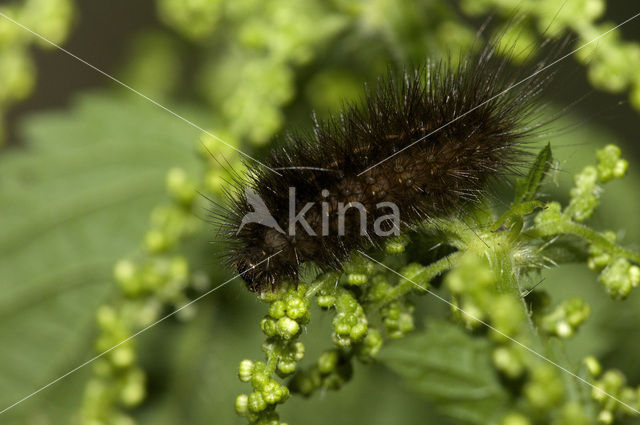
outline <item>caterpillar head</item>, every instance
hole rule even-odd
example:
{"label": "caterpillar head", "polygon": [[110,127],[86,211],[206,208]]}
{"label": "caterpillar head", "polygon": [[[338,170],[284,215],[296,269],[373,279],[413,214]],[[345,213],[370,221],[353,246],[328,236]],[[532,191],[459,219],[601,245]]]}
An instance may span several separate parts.
{"label": "caterpillar head", "polygon": [[295,260],[295,254],[292,242],[284,235],[272,229],[259,225],[247,226],[242,238],[246,243],[248,238],[251,242],[243,244],[244,248],[239,249],[234,255],[233,266],[246,283],[248,288],[252,291],[261,292],[275,288],[284,278],[297,282],[298,272],[297,274],[298,265]]}

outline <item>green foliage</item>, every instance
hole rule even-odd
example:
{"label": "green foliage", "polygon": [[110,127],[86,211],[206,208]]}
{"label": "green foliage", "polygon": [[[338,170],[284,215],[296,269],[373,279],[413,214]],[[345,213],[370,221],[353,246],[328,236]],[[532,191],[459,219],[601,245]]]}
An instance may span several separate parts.
{"label": "green foliage", "polygon": [[[3,347],[11,347],[0,352],[0,362],[12,366],[13,373],[4,374],[0,380],[0,402],[6,406],[81,363],[88,347],[87,339],[93,332],[93,318],[98,310],[102,322],[109,321],[107,312],[97,308],[114,294],[114,288],[111,284],[111,267],[122,254],[133,251],[142,237],[147,211],[164,198],[162,179],[166,171],[157,164],[169,162],[193,168],[195,162],[188,148],[194,132],[176,122],[166,120],[163,112],[138,101],[111,95],[94,94],[85,96],[75,101],[70,113],[48,113],[35,116],[24,123],[22,132],[30,143],[28,149],[10,152],[3,157],[0,169],[0,207],[2,219],[0,243],[2,254],[0,261],[1,290],[0,313],[3,318],[0,340]],[[25,423],[36,419],[39,410],[55,415],[64,424],[77,403],[69,392],[67,398],[37,399],[27,408],[9,412],[3,423]],[[155,123],[148,126],[139,126],[140,122]]]}
{"label": "green foliage", "polygon": [[380,355],[380,360],[402,377],[413,390],[433,400],[434,406],[448,416],[456,418],[466,423],[483,425],[498,422],[504,414],[504,409],[509,397],[492,366],[489,342],[482,338],[474,338],[452,323],[443,321],[430,321],[423,330],[385,348]]}
{"label": "green foliage", "polygon": [[[400,423],[424,403],[393,387],[395,377],[365,377],[360,362],[377,372],[383,365],[396,372],[418,395],[432,402],[444,417],[425,410],[429,421],[510,425],[607,423],[634,413],[601,392],[589,389],[512,341],[525,344],[632,406],[638,406],[637,391],[620,371],[603,369],[594,356],[587,357],[581,370],[553,349],[590,334],[589,313],[606,322],[617,320],[622,308],[564,295],[552,297],[536,287],[540,270],[571,261],[589,265],[612,299],[632,298],[640,279],[639,254],[621,246],[620,233],[593,230],[587,223],[601,203],[608,226],[629,228],[633,218],[605,196],[603,185],[626,174],[628,164],[614,145],[598,150],[595,162],[576,174],[566,207],[541,195],[552,189],[542,181],[553,172],[550,146],[542,149],[525,177],[517,182],[514,203],[497,219],[491,205],[424,226],[418,239],[405,235],[390,241],[381,252],[355,256],[342,273],[329,273],[263,296],[265,315],[239,291],[221,303],[200,301],[201,314],[181,309],[178,321],[194,320],[184,327],[172,322],[158,330],[157,340],[128,340],[96,361],[92,369],[69,382],[73,389],[33,399],[9,412],[8,423],[69,422],[70,413],[81,404],[74,420],[84,424],[189,423],[231,422],[235,393],[235,410],[254,423],[278,423],[280,413],[301,423],[326,422],[327,416],[344,417],[345,423]],[[2,363],[12,366],[0,381],[0,398],[7,405],[89,358],[89,353],[108,350],[207,289],[211,278],[222,283],[222,269],[204,241],[211,238],[199,219],[206,206],[200,192],[218,200],[231,174],[216,162],[222,155],[235,172],[242,173],[242,157],[210,136],[201,136],[150,105],[116,96],[90,95],[73,105],[68,114],[45,115],[26,121],[26,150],[7,154],[1,160],[0,206],[3,210],[0,313],[5,320],[0,336]],[[122,75],[126,83],[169,106],[176,97],[204,100],[209,111],[178,109],[193,122],[210,124],[216,136],[257,156],[285,124],[302,124],[312,106],[321,114],[359,96],[363,81],[373,81],[392,62],[399,67],[441,57],[472,45],[476,31],[445,1],[287,1],[157,0],[158,17],[172,32],[143,31],[131,47]],[[569,29],[579,35],[575,48],[613,26],[598,22],[604,11],[603,0],[570,0],[558,11],[557,1],[519,1],[519,8],[528,17],[507,33],[501,43],[517,42],[515,62],[527,60],[527,43],[534,43],[541,32],[557,37]],[[616,92],[630,90],[633,106],[638,106],[638,47],[614,33],[577,53],[595,87]],[[0,18],[0,111],[30,94],[36,74],[26,48],[43,43],[9,22]],[[1,10],[57,43],[64,41],[74,14],[70,0],[23,0]],[[462,1],[463,12],[470,16],[512,13],[514,2],[498,0]],[[562,287],[587,293],[588,279],[571,270],[544,289]],[[566,140],[589,143],[576,156],[611,137],[587,128]],[[616,341],[607,330],[585,344],[599,357]],[[258,328],[265,334],[264,361],[244,359],[234,371],[237,360],[251,355]],[[451,304],[449,316],[418,298],[427,289]],[[298,406],[294,399],[327,391],[340,389],[339,395]],[[637,183],[632,180],[617,199],[634,206]],[[428,249],[444,243],[450,251],[438,255]],[[332,316],[323,330],[319,316]],[[380,401],[382,390],[394,403]],[[320,404],[322,414],[308,414]]]}
{"label": "green foliage", "polygon": [[535,196],[540,189],[541,184],[545,176],[548,172],[552,162],[551,144],[547,144],[540,152],[533,163],[527,176],[524,178],[517,179],[515,193],[515,204],[533,201]]}

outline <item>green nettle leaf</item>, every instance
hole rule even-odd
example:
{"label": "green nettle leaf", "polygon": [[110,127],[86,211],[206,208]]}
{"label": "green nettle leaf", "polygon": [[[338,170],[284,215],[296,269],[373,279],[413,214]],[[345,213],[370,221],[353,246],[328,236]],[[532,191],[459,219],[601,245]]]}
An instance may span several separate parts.
{"label": "green nettle leaf", "polygon": [[[0,376],[0,410],[68,371],[93,355],[93,331],[95,310],[112,292],[111,274],[114,261],[138,249],[152,207],[165,199],[164,179],[168,168],[175,165],[193,169],[197,161],[191,146],[197,135],[196,131],[163,111],[129,96],[90,94],[78,99],[69,111],[38,114],[25,120],[21,128],[25,147],[6,152],[0,159],[0,356],[3,372]],[[59,418],[52,423],[69,423],[59,415],[72,413],[82,396],[81,382],[74,375],[55,385],[66,385],[65,391],[45,391],[4,414],[2,423],[40,423],[44,416]],[[67,391],[75,385],[78,391]]]}
{"label": "green nettle leaf", "polygon": [[489,341],[471,337],[456,325],[445,321],[430,321],[424,331],[408,336],[402,340],[397,341],[382,350],[379,357],[383,363],[402,377],[415,392],[428,398],[439,411],[464,423],[485,425],[497,423],[507,405],[507,396],[497,377],[491,363]]}
{"label": "green nettle leaf", "polygon": [[537,193],[542,182],[550,167],[552,159],[552,154],[550,144],[547,144],[538,154],[529,171],[525,178],[517,179],[516,184],[515,204],[534,200]]}

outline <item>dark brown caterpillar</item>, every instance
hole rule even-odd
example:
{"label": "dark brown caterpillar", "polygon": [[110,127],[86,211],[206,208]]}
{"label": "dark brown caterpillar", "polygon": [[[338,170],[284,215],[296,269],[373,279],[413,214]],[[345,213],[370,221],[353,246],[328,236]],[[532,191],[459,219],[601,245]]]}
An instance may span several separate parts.
{"label": "dark brown caterpillar", "polygon": [[[512,72],[507,65],[508,60],[492,45],[479,52],[461,59],[456,67],[444,63],[429,65],[396,79],[390,76],[380,81],[374,91],[369,91],[360,106],[350,106],[327,122],[316,122],[312,133],[290,135],[285,146],[274,149],[264,163],[282,175],[260,166],[251,165],[247,176],[236,181],[236,187],[230,193],[230,206],[220,213],[229,243],[228,262],[243,276],[250,290],[263,292],[285,280],[298,281],[300,263],[312,262],[323,270],[340,268],[354,250],[378,245],[391,234],[430,218],[446,216],[483,196],[491,180],[513,173],[523,161],[523,144],[538,127],[536,99],[551,76],[543,72],[516,85],[536,69],[526,74]],[[401,220],[396,220],[393,207],[383,201],[397,206]],[[300,212],[304,220],[295,219]]]}

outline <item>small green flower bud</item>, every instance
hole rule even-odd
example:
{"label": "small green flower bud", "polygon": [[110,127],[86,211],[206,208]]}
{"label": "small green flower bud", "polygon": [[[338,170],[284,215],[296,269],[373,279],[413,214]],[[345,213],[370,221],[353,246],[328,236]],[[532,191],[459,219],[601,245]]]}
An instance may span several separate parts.
{"label": "small green flower bud", "polygon": [[605,373],[602,378],[601,381],[604,385],[608,391],[607,392],[611,393],[616,392],[624,386],[626,382],[624,375],[620,372],[616,370],[610,370]]}
{"label": "small green flower bud", "polygon": [[113,307],[106,305],[102,305],[98,310],[96,316],[98,324],[102,329],[110,329],[115,327],[118,319],[116,312]]}
{"label": "small green flower bud", "polygon": [[237,414],[241,416],[243,416],[247,413],[248,407],[248,403],[249,397],[245,394],[241,394],[236,397],[235,404],[235,409]]}
{"label": "small green flower bud", "polygon": [[286,313],[288,317],[295,320],[303,317],[308,311],[308,302],[306,302],[301,298],[296,297],[289,300],[286,304]]}
{"label": "small green flower bud", "polygon": [[396,254],[400,254],[404,252],[406,247],[410,241],[409,237],[404,235],[400,235],[389,240],[385,245],[385,252],[392,255]]}
{"label": "small green flower bud", "polygon": [[251,378],[251,383],[253,387],[257,390],[262,390],[267,383],[268,383],[270,379],[267,373],[261,372],[256,371],[254,366],[254,371]]}
{"label": "small green flower bud", "polygon": [[318,364],[318,370],[323,374],[328,374],[332,372],[335,368],[338,361],[339,356],[337,351],[333,350],[323,352],[318,359],[317,366]]}
{"label": "small green flower bud", "polygon": [[304,356],[305,351],[305,347],[303,343],[298,341],[294,345],[294,360],[298,362],[302,360]]}
{"label": "small green flower bud", "polygon": [[608,410],[602,410],[598,415],[598,422],[607,425],[612,424],[614,420],[614,416],[612,412]]}
{"label": "small green flower bud", "polygon": [[367,282],[368,276],[365,274],[359,274],[351,273],[347,275],[347,282],[348,284],[356,286],[365,284]]}
{"label": "small green flower bud", "polygon": [[572,218],[579,222],[583,221],[590,217],[598,204],[599,192],[600,190],[597,185],[598,175],[596,167],[592,166],[586,166],[581,172],[574,176],[575,187],[570,190],[571,201],[568,209],[571,213]]}
{"label": "small green flower bud", "polygon": [[547,224],[551,224],[555,222],[566,220],[562,213],[562,209],[561,205],[557,202],[551,202],[546,204],[545,208],[541,211],[535,216],[534,221],[537,226],[542,226]]}
{"label": "small green flower bud", "polygon": [[282,392],[282,396],[280,401],[281,403],[287,400],[290,396],[290,391],[288,387],[286,386],[282,386],[281,388]]}
{"label": "small green flower bud", "polygon": [[572,336],[578,328],[590,315],[590,306],[580,298],[572,298],[563,302],[553,311],[542,318],[542,328],[550,334],[565,338]]}
{"label": "small green flower bud", "polygon": [[592,356],[587,356],[583,361],[583,362],[591,376],[595,377],[599,376],[602,371],[602,367],[596,358]]}
{"label": "small green flower bud", "polygon": [[116,348],[110,353],[110,357],[112,364],[116,367],[121,368],[125,368],[132,365],[136,358],[135,352],[131,346],[127,344],[120,346]]}
{"label": "small green flower bud", "polygon": [[136,271],[134,263],[128,260],[119,260],[114,267],[114,278],[119,285],[125,285],[132,280],[135,276],[135,271]]}
{"label": "small green flower bud", "polygon": [[271,303],[277,300],[280,296],[279,292],[268,290],[270,291],[264,291],[258,295],[258,299],[266,303]]}
{"label": "small green flower bud", "polygon": [[562,409],[560,416],[553,423],[553,425],[589,425],[593,422],[590,415],[588,415],[584,408],[583,404],[577,401],[573,401],[565,404]]}
{"label": "small green flower bud", "polygon": [[597,272],[601,270],[608,265],[611,260],[611,255],[605,253],[595,256],[590,256],[587,263],[588,267],[593,271]]}
{"label": "small green flower bud", "polygon": [[286,304],[282,301],[279,300],[272,303],[269,308],[269,314],[272,318],[277,319],[279,319],[285,315],[286,308]]}
{"label": "small green flower bud", "polygon": [[333,306],[336,300],[335,296],[329,295],[318,295],[317,298],[317,305],[322,308],[329,308]]}
{"label": "small green flower bud", "polygon": [[346,312],[352,312],[356,310],[359,305],[357,301],[354,297],[350,292],[343,292],[338,298],[336,302],[336,307],[339,311]]}
{"label": "small green flower bud", "polygon": [[473,302],[467,300],[461,308],[459,309],[452,307],[452,313],[457,317],[465,324],[467,328],[472,329],[479,327],[481,324],[478,320],[486,320],[485,316],[485,312]]}
{"label": "small green flower bud", "polygon": [[518,413],[508,413],[503,419],[500,424],[501,425],[530,425],[531,423],[526,417]]}
{"label": "small green flower bud", "polygon": [[305,313],[300,317],[297,319],[296,319],[299,324],[304,325],[309,323],[310,319],[310,311],[307,309]]}
{"label": "small green flower bud", "polygon": [[373,328],[369,328],[367,333],[360,346],[359,347],[358,355],[361,361],[366,362],[376,357],[381,348],[383,344],[383,340],[381,334],[377,329]]}
{"label": "small green flower bud", "polygon": [[414,323],[413,316],[408,313],[404,313],[399,316],[398,321],[398,329],[401,333],[405,334],[412,331],[414,328]]}
{"label": "small green flower bud", "polygon": [[284,339],[290,339],[298,333],[300,329],[300,325],[294,320],[286,316],[279,319],[277,323],[277,333]]}
{"label": "small green flower bud", "polygon": [[605,183],[615,178],[622,178],[628,169],[628,162],[625,160],[620,158],[621,152],[619,147],[610,144],[596,152],[596,156],[598,163],[597,168],[599,180]]}
{"label": "small green flower bud", "polygon": [[[506,294],[502,294],[494,297],[493,306],[489,314],[494,325],[498,329],[503,333],[507,335],[514,335],[518,330],[525,317],[521,309],[518,298]],[[497,332],[492,332],[492,336],[498,341],[502,341],[505,337]]]}
{"label": "small green flower bud", "polygon": [[350,338],[343,335],[337,334],[335,331],[332,335],[332,340],[335,345],[346,348],[351,346],[351,340]]}
{"label": "small green flower bud", "polygon": [[280,360],[278,363],[278,369],[282,374],[287,375],[291,374],[291,373],[295,372],[297,364],[295,361],[288,361]]}
{"label": "small green flower bud", "polygon": [[190,182],[186,172],[180,168],[173,168],[168,173],[166,179],[166,184],[168,192],[178,201],[186,205],[192,204],[197,194],[194,184]]}
{"label": "small green flower bud", "polygon": [[350,333],[351,327],[346,319],[348,318],[344,315],[338,315],[334,318],[333,323],[334,331],[339,335],[347,335]]}
{"label": "small green flower bud", "polygon": [[278,331],[278,327],[276,321],[270,318],[266,317],[261,320],[260,326],[263,332],[266,335],[270,337],[275,335]]}
{"label": "small green flower bud", "polygon": [[149,252],[153,253],[157,253],[162,252],[168,249],[170,245],[170,241],[164,233],[156,229],[152,229],[147,232],[144,239],[145,246]]}
{"label": "small green flower bud", "polygon": [[260,392],[254,392],[249,395],[248,400],[248,409],[253,412],[258,413],[264,410],[268,406]]}
{"label": "small green flower bud", "polygon": [[397,320],[400,316],[401,312],[400,306],[398,302],[392,302],[383,308],[381,312],[383,316],[387,319]]}
{"label": "small green flower bud", "polygon": [[373,301],[379,300],[383,298],[386,294],[390,287],[385,275],[376,275],[372,280],[372,285],[369,291],[369,298]]}
{"label": "small green flower bud", "polygon": [[366,318],[363,318],[363,320],[359,321],[353,326],[352,326],[350,330],[349,335],[352,340],[357,341],[364,337],[367,332],[368,326],[367,328],[367,323]]}
{"label": "small green flower bud", "polygon": [[145,388],[145,376],[141,369],[133,369],[127,373],[125,384],[120,393],[120,400],[126,407],[133,407],[141,403],[144,398],[146,393]]}
{"label": "small green flower bud", "polygon": [[270,380],[263,388],[261,392],[263,396],[264,401],[268,404],[275,404],[279,401],[282,396],[282,391],[280,390],[280,386],[275,380]]}
{"label": "small green flower bud", "polygon": [[562,380],[557,374],[556,370],[546,365],[538,365],[533,369],[531,378],[525,387],[524,392],[527,398],[535,408],[548,410],[558,405],[563,399],[565,390]]}
{"label": "small green flower bud", "polygon": [[496,368],[510,378],[515,379],[522,375],[525,369],[520,358],[514,351],[507,347],[499,347],[494,350],[492,357],[493,362]]}
{"label": "small green flower bud", "polygon": [[640,270],[630,264],[629,261],[623,258],[618,258],[609,264],[599,275],[599,280],[605,287],[610,296],[617,299],[622,299],[626,297],[634,287],[638,286],[640,274]]}
{"label": "small green flower bud", "polygon": [[254,367],[254,363],[250,360],[246,359],[240,362],[238,369],[238,373],[239,379],[243,382],[249,382],[251,379]]}

